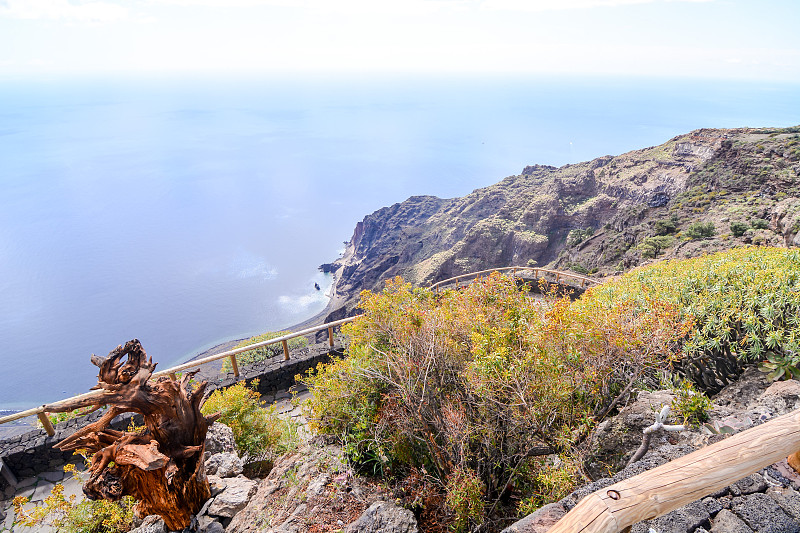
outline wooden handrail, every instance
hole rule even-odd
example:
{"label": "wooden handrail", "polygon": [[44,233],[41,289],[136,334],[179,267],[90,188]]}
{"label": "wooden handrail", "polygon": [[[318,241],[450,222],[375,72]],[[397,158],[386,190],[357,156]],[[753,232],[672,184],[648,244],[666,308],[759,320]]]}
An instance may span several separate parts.
{"label": "wooden handrail", "polygon": [[585,497],[550,529],[547,533],[617,533],[641,521],[654,519],[723,488],[800,450],[800,409],[766,422],[636,476],[601,489]]}
{"label": "wooden handrail", "polygon": [[[235,355],[254,349],[272,344],[280,343],[284,344],[284,359],[288,359],[286,342],[290,339],[327,329],[330,335],[334,327],[353,321],[356,317],[350,317],[343,319],[323,324],[256,343],[185,363],[153,373],[152,378],[168,375],[173,376],[177,373],[228,357],[230,357],[233,363],[236,377],[238,377],[238,367],[236,363]],[[0,417],[0,424],[6,423],[30,416],[42,415],[46,412],[43,406]],[[57,405],[89,397],[102,395],[102,391],[93,391],[54,402],[50,405]],[[54,432],[52,425],[49,429],[43,421],[47,433],[52,436]],[[329,339],[329,345],[333,345]]]}
{"label": "wooden handrail", "polygon": [[557,282],[562,278],[568,278],[581,282],[581,288],[586,284],[599,284],[600,281],[580,275],[555,270],[536,267],[508,266],[510,267],[500,267],[464,274],[443,280],[432,284],[429,288],[434,290],[443,285],[452,283],[464,278],[480,277],[481,275],[494,272],[513,271],[512,275],[516,276],[517,272],[525,270],[534,272],[536,278],[541,273],[552,274],[556,276]]}
{"label": "wooden handrail", "polygon": [[[185,363],[153,373],[152,378],[168,375],[175,379],[177,373],[225,358],[230,358],[235,378],[240,377],[236,355],[247,351],[277,343],[281,343],[284,351],[284,360],[289,360],[288,340],[327,329],[329,336],[329,345],[333,347],[333,339],[332,332],[334,327],[353,321],[358,317],[354,316],[291,333],[256,343]],[[569,273],[535,267],[526,267],[512,266],[485,270],[462,275],[438,282],[430,286],[429,289],[435,289],[439,286],[466,277],[479,277],[483,274],[499,271],[513,270],[512,275],[516,275],[517,271],[532,270],[538,278],[539,273],[546,273],[555,274],[558,278],[569,278],[581,281],[581,287],[590,283],[595,284],[599,282],[590,278]],[[42,420],[45,412],[44,405],[39,407],[0,417],[0,424],[6,423],[30,416],[38,415],[49,435],[54,435],[54,429]],[[100,392],[94,391],[58,401],[51,405],[56,405],[99,394]]]}

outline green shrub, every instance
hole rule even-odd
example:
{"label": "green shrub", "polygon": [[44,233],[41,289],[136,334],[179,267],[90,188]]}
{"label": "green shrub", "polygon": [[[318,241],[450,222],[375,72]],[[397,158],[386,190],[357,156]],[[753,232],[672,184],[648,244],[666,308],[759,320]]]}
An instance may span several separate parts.
{"label": "green shrub", "polygon": [[759,370],[766,373],[769,380],[789,379],[795,379],[800,378],[800,355],[795,347],[784,349],[783,353],[773,353],[768,355],[766,360],[759,365]]}
{"label": "green shrub", "polygon": [[753,219],[751,223],[752,227],[755,229],[767,229],[769,224],[767,220],[761,219]]}
{"label": "green shrub", "polygon": [[654,258],[658,256],[660,252],[672,245],[674,241],[674,238],[670,236],[657,236],[645,238],[641,244],[639,244],[637,248],[642,252],[642,256],[648,258]]}
{"label": "green shrub", "polygon": [[800,250],[763,247],[745,247],[732,249],[699,258],[660,262],[631,272],[594,290],[596,296],[613,301],[630,298],[637,300],[643,313],[647,313],[653,302],[667,302],[677,306],[684,318],[693,320],[694,325],[682,347],[683,357],[679,363],[683,370],[701,389],[714,392],[738,377],[744,362],[759,362],[769,354],[783,354],[797,346],[800,336]]}
{"label": "green shrub", "polygon": [[[283,350],[282,343],[278,343],[260,347],[255,349],[246,351],[236,355],[238,365],[248,365],[279,355],[283,356]],[[234,349],[240,348],[282,336],[288,334],[288,332],[268,332],[261,335],[256,336],[241,342],[234,347]],[[294,337],[287,341],[290,350],[305,348],[308,344],[308,340],[304,337]],[[228,373],[233,371],[230,359],[226,358],[223,362],[221,373]]]}
{"label": "green shrub", "polygon": [[579,483],[581,478],[579,474],[581,466],[580,462],[571,457],[562,455],[558,458],[556,463],[543,465],[536,469],[536,475],[532,477],[531,495],[518,503],[517,516],[521,518],[527,516],[549,502],[557,501],[567,496]]}
{"label": "green shrub", "polygon": [[[60,413],[47,413],[47,416],[54,426],[59,423],[68,420],[89,414],[94,410],[94,407],[91,406]],[[41,422],[37,418],[36,425],[38,427],[43,427]]]}
{"label": "green shrub", "polygon": [[680,388],[677,389],[675,398],[673,400],[671,408],[682,420],[682,423],[688,426],[698,426],[709,419],[709,412],[713,406],[711,400],[701,392],[695,390],[695,389],[690,381],[683,381]]}
{"label": "green shrub", "polygon": [[577,273],[586,275],[589,274],[589,269],[580,264],[580,263],[573,262],[568,264],[568,268]]}
{"label": "green shrub", "polygon": [[730,229],[732,233],[735,237],[740,237],[744,235],[744,233],[751,227],[745,222],[735,221],[730,223]]}
{"label": "green shrub", "polygon": [[656,235],[662,236],[670,234],[676,231],[676,222],[670,219],[666,219],[664,220],[659,220],[655,222],[654,228]]}
{"label": "green shrub", "polygon": [[451,526],[451,530],[458,533],[472,530],[470,524],[480,524],[485,510],[484,495],[484,488],[482,482],[475,472],[461,467],[448,476],[446,488],[446,504],[455,516]]}
{"label": "green shrub", "polygon": [[711,237],[717,233],[713,222],[696,222],[689,225],[685,232],[686,236],[693,240],[696,239]]}
{"label": "green shrub", "polygon": [[588,227],[584,229],[575,229],[570,231],[567,237],[567,246],[575,246],[579,244],[594,234],[594,230],[592,227]]}
{"label": "green shrub", "polygon": [[231,427],[237,447],[240,453],[253,457],[269,454],[277,455],[296,445],[292,440],[297,434],[292,422],[283,420],[277,417],[272,406],[267,409],[262,408],[264,404],[256,390],[258,381],[254,380],[250,389],[243,380],[228,388],[215,390],[203,405],[201,411],[205,415],[221,412],[219,421]]}

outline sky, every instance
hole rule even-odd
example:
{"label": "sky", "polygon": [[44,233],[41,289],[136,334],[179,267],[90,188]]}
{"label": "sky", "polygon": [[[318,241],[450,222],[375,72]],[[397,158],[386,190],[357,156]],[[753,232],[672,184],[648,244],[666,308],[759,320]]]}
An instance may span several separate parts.
{"label": "sky", "polygon": [[317,73],[324,72],[467,74],[497,73],[591,75],[627,75],[800,82],[800,0],[126,0],[0,0],[0,78],[61,74],[74,75],[142,75],[156,73]]}

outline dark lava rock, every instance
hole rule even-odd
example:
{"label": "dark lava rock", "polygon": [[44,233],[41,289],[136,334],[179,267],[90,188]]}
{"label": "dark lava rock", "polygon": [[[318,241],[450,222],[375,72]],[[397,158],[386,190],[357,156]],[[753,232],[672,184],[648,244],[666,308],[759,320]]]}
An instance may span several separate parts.
{"label": "dark lava rock", "polygon": [[749,527],[759,533],[800,533],[800,524],[789,516],[774,499],[765,494],[757,493],[736,499],[732,511],[746,522]]}

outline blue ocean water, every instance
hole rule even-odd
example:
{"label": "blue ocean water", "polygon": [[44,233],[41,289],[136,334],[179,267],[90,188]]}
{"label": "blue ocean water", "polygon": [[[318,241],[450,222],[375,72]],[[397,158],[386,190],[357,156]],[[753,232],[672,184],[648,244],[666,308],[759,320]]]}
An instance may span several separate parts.
{"label": "blue ocean water", "polygon": [[419,193],[453,197],[496,182],[534,163],[561,165],[658,144],[676,135],[701,127],[788,126],[800,123],[800,87],[775,84],[642,79],[506,78],[248,78],[204,78],[0,80],[0,360],[3,370],[0,409],[23,409],[83,392],[95,383],[96,369],[89,364],[89,353],[103,354],[134,337],[164,368],[220,342],[287,327],[320,312],[327,300],[312,284],[330,285],[315,267],[336,258],[357,221],[369,212]]}

